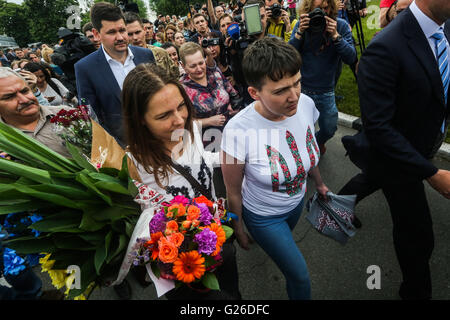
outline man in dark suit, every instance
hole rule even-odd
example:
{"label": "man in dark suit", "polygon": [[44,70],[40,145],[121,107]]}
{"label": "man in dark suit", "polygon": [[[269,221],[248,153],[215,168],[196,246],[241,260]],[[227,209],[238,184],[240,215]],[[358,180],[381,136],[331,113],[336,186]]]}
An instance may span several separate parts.
{"label": "man in dark suit", "polygon": [[416,0],[387,27],[374,38],[362,56],[358,71],[358,81],[363,127],[369,148],[369,156],[365,158],[364,173],[373,184],[381,188],[389,205],[393,222],[393,234],[395,250],[403,276],[403,280],[399,293],[402,299],[430,299],[432,294],[429,261],[434,245],[434,238],[430,213],[424,189],[423,179],[427,181],[431,186],[446,198],[450,200],[450,171],[437,169],[431,160],[442,143],[449,123],[449,108],[448,88],[450,73],[449,58],[450,20],[445,23],[450,17],[450,0]]}
{"label": "man in dark suit", "polygon": [[95,4],[91,9],[91,20],[94,27],[92,31],[95,37],[99,38],[102,45],[97,51],[82,59],[75,64],[76,83],[80,102],[84,97],[91,106],[97,115],[99,122],[118,142],[122,147],[126,144],[122,126],[121,91],[123,82],[127,74],[139,64],[154,62],[154,57],[150,49],[128,46],[128,36],[124,17],[120,8],[109,3],[101,2]]}

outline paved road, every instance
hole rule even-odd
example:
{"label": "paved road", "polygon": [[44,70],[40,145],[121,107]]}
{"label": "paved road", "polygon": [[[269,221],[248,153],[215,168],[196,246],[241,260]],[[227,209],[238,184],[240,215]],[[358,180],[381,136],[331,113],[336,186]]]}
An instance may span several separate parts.
{"label": "paved road", "polygon": [[[399,299],[398,292],[401,276],[392,245],[392,224],[387,204],[381,192],[377,192],[360,203],[357,208],[357,213],[364,225],[353,238],[344,246],[317,233],[304,218],[305,211],[294,231],[294,236],[308,264],[312,285],[312,298],[324,300],[351,300],[381,299],[394,300]],[[243,298],[253,300],[282,300],[287,298],[283,276],[276,266],[255,243],[249,252],[238,248],[237,256],[240,279],[240,287]],[[434,299],[450,299],[450,252],[449,248],[450,238],[450,202],[438,194],[426,185],[427,193],[434,223],[435,247],[431,261]],[[328,150],[319,165],[323,179],[330,189],[336,193],[358,170],[346,157],[340,140],[343,135],[354,134],[354,130],[340,126],[337,134],[327,145]],[[133,300],[158,299],[153,284],[143,290],[131,276],[128,277],[133,289]],[[381,289],[369,290],[366,285],[368,277],[367,268],[372,265],[378,265],[381,270]],[[108,300],[117,298],[112,288],[96,289],[90,299]],[[436,158],[437,167],[450,170],[450,162]],[[308,185],[308,199],[314,191],[314,186]],[[44,274],[44,288],[50,288],[50,283]]]}

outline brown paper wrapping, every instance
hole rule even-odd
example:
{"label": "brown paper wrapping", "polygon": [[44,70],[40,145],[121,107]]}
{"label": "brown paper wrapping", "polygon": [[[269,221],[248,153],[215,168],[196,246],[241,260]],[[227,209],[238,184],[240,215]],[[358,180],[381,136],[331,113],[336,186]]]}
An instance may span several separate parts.
{"label": "brown paper wrapping", "polygon": [[[92,127],[92,138],[91,161],[93,163],[102,163],[102,167],[108,167],[120,170],[122,166],[122,160],[126,152],[108,132],[96,122],[91,119]],[[136,167],[131,159],[127,157],[128,170],[131,178],[142,183],[142,180],[138,172]]]}

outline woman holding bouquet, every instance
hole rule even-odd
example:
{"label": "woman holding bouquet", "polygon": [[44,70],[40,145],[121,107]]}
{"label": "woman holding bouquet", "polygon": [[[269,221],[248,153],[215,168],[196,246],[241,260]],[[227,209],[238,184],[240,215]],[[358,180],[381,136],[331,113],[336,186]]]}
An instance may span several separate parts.
{"label": "woman holding bouquet", "polygon": [[222,169],[226,187],[229,210],[240,218],[235,225],[235,234],[241,247],[248,250],[249,238],[244,231],[244,223],[253,238],[278,266],[286,278],[287,292],[290,299],[310,299],[310,282],[306,263],[292,235],[292,231],[297,223],[303,208],[307,175],[311,176],[321,197],[325,197],[328,189],[322,181],[318,168],[319,152],[314,135],[314,124],[320,115],[310,97],[301,93],[300,75],[301,57],[293,47],[280,40],[272,38],[264,38],[253,43],[246,51],[242,64],[245,77],[249,85],[248,92],[255,101],[233,118],[225,127],[221,146],[223,159]]}
{"label": "woman holding bouquet", "polygon": [[[124,82],[122,94],[122,104],[124,116],[124,124],[129,151],[135,163],[143,183],[165,197],[168,201],[176,196],[183,196],[191,199],[203,195],[211,200],[215,199],[215,194],[212,175],[214,166],[219,164],[218,153],[205,152],[199,129],[193,119],[193,106],[182,85],[175,79],[169,78],[165,71],[153,64],[141,64],[129,73]],[[224,262],[217,270],[216,274],[221,288],[220,299],[240,299],[234,244],[230,243],[224,245],[223,258]],[[169,299],[215,298],[210,295],[202,295],[190,290],[186,287],[181,287],[166,294]]]}

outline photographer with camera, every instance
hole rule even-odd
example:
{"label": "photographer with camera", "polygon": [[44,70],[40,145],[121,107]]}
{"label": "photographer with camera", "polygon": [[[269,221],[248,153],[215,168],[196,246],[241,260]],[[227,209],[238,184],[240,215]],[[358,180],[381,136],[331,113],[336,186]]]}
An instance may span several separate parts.
{"label": "photographer with camera", "polygon": [[[291,36],[291,32],[292,28],[290,20],[289,13],[283,9],[283,0],[265,0],[267,17],[268,18],[267,33],[278,37],[286,42],[288,42]],[[295,25],[296,21],[292,23]]]}
{"label": "photographer with camera", "polygon": [[[228,60],[230,63],[236,88],[237,88],[244,100],[244,104],[247,105],[253,102],[253,100],[247,91],[248,85],[243,74],[242,67],[242,62],[245,51],[249,44],[266,36],[267,24],[266,3],[262,0],[247,0],[244,7],[242,3],[237,11],[242,13],[234,16],[234,21],[230,21],[231,16],[224,14],[219,21],[221,32],[226,37],[225,42],[225,46],[227,50]],[[247,24],[254,26],[258,26],[257,31],[253,32],[249,32]],[[247,11],[245,9],[254,6],[258,6],[260,10]],[[273,35],[268,36],[275,37]]]}
{"label": "photographer with camera", "polygon": [[201,13],[198,13],[193,16],[193,22],[196,32],[189,40],[189,41],[197,43],[199,43],[199,37],[206,38],[208,33],[218,30],[216,30],[210,29],[208,25],[207,19],[205,15]]}
{"label": "photographer with camera", "polygon": [[304,0],[300,9],[300,19],[294,28],[293,34],[289,42],[298,50],[302,57],[303,62],[301,70],[302,78],[302,92],[311,97],[320,113],[319,124],[320,129],[316,135],[322,156],[326,152],[325,143],[334,136],[337,126],[338,113],[334,93],[336,73],[338,69],[340,60],[349,65],[356,63],[357,55],[353,42],[350,28],[346,21],[337,17],[338,8],[335,0]]}

